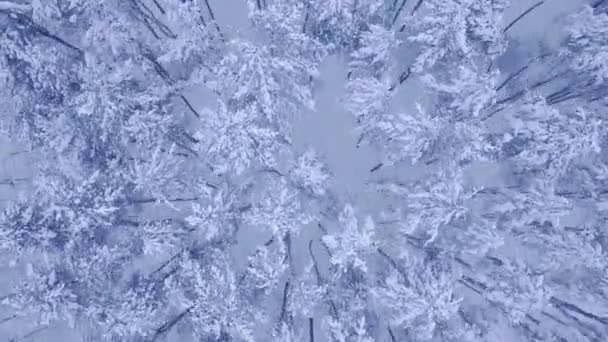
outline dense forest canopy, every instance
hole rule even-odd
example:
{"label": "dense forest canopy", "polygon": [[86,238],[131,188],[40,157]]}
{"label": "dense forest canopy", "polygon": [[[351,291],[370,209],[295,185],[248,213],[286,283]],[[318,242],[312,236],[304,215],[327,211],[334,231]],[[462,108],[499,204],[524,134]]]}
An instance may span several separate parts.
{"label": "dense forest canopy", "polygon": [[[49,340],[47,332],[59,326],[77,341],[330,341],[334,342],[409,341],[605,341],[608,337],[608,148],[605,120],[608,113],[608,1],[572,2],[569,12],[555,16],[554,43],[521,41],[522,26],[554,5],[556,1],[458,0],[0,0],[0,126],[3,136],[24,149],[32,175],[1,180],[0,192],[9,192],[16,181],[30,184],[4,205],[0,218],[0,329],[10,341]],[[333,167],[341,161],[300,138],[328,129],[335,145],[342,134],[352,135],[352,152],[375,156],[358,187]],[[340,89],[334,103],[352,119],[353,126],[331,125],[333,112],[322,107],[326,66],[329,60],[344,67],[330,78]],[[216,12],[219,6],[245,7],[248,22],[239,28],[221,23]],[[317,114],[321,119],[304,133],[303,118]]]}

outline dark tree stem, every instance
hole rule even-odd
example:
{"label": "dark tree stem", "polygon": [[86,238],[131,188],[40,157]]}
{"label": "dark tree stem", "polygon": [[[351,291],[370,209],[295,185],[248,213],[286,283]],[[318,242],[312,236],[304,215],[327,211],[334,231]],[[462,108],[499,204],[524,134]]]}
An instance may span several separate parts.
{"label": "dark tree stem", "polygon": [[185,310],[175,317],[169,321],[165,323],[160,327],[156,329],[155,333],[151,341],[156,341],[158,338],[171,329],[180,321],[189,314],[194,307],[195,306],[191,306]]}
{"label": "dark tree stem", "polygon": [[36,33],[42,36],[52,40],[78,53],[79,59],[82,59],[84,56],[84,52],[79,48],[69,43],[63,39],[56,35],[51,33],[48,29],[35,23],[32,18],[24,14],[16,12],[5,10],[0,10],[0,14],[6,15],[11,21],[15,21],[19,24],[26,26],[32,29]]}
{"label": "dark tree stem", "polygon": [[306,6],[305,15],[302,27],[302,33],[306,33],[306,29],[308,24],[310,12],[310,3],[307,2]]}
{"label": "dark tree stem", "polygon": [[317,261],[312,250],[312,248],[313,240],[309,240],[308,248],[311,259],[313,263],[313,266],[315,273],[317,281],[317,285],[321,286],[320,285],[322,284],[322,280],[319,268],[318,267]]}
{"label": "dark tree stem", "polygon": [[[402,1],[399,7],[396,11],[391,22],[391,27],[394,25],[398,18],[404,7],[407,2],[407,0],[402,0]],[[397,2],[397,0],[395,0],[395,5]]]}
{"label": "dark tree stem", "polygon": [[190,111],[198,118],[202,117],[201,116],[194,108],[189,101],[189,100],[186,99],[184,95],[180,95],[180,97],[183,102]]}
{"label": "dark tree stem", "polygon": [[145,19],[144,17],[143,21],[145,25],[151,33],[155,38],[155,39],[159,40],[160,38],[160,37],[156,32],[146,17]]}
{"label": "dark tree stem", "polygon": [[[159,199],[155,198],[144,198],[142,199],[136,199],[131,201],[132,203],[139,204],[155,203],[159,201]],[[165,201],[173,203],[180,202],[191,202],[199,200],[199,198],[198,197],[195,197],[191,198],[178,198],[168,199]]]}
{"label": "dark tree stem", "polygon": [[220,37],[220,40],[224,42],[225,41],[224,36],[215,18],[214,12],[213,11],[210,5],[208,0],[204,0],[204,1],[210,17],[213,22],[217,32]]}
{"label": "dark tree stem", "polygon": [[383,165],[383,163],[379,163],[376,165],[371,169],[370,168],[370,173],[372,173],[380,169]]}
{"label": "dark tree stem", "polygon": [[459,279],[458,282],[462,284],[466,287],[473,291],[479,295],[481,296],[483,295],[482,292],[467,282],[462,279]]}
{"label": "dark tree stem", "polygon": [[314,321],[312,317],[310,317],[309,320],[309,340],[310,342],[314,342]]}
{"label": "dark tree stem", "polygon": [[180,251],[174,255],[169,259],[162,264],[149,274],[149,277],[151,277],[161,271],[172,262],[178,258],[185,250],[182,250]]}
{"label": "dark tree stem", "polygon": [[148,20],[156,25],[157,27],[166,37],[174,39],[178,36],[166,25],[155,16],[153,11],[144,3],[140,0],[132,0],[132,2],[144,21],[147,19]]}
{"label": "dark tree stem", "polygon": [[599,316],[592,313],[586,311],[575,305],[552,296],[550,299],[550,303],[555,306],[574,312],[589,319],[596,321],[604,325],[608,325],[608,318]]}
{"label": "dark tree stem", "polygon": [[286,251],[285,262],[287,262],[290,267],[291,272],[295,272],[295,268],[293,267],[292,248],[292,242],[291,235],[288,231],[283,238],[283,242],[284,242],[286,247]]}
{"label": "dark tree stem", "polygon": [[12,340],[13,342],[21,341],[25,340],[34,335],[49,328],[49,326],[43,326],[35,329],[22,336],[19,338]]}
{"label": "dark tree stem", "polygon": [[0,320],[0,324],[2,324],[10,321],[18,317],[17,313],[16,315],[15,313],[14,315],[4,318]]}
{"label": "dark tree stem", "polygon": [[[150,52],[146,52],[142,54],[152,65],[156,73],[169,85],[174,85],[175,81],[171,76],[167,70],[162,66]],[[187,99],[185,96],[180,94],[179,96],[182,101],[186,106],[197,118],[201,117],[199,114]]]}
{"label": "dark tree stem", "polygon": [[384,251],[380,246],[377,250],[380,255],[385,258],[394,269],[402,275],[404,282],[406,286],[410,286],[409,276],[408,278],[407,273],[407,272],[401,268],[395,260],[385,252]]}
{"label": "dark tree stem", "polygon": [[166,12],[164,9],[157,0],[153,0],[153,1],[155,5],[158,9],[163,15],[167,13]]}
{"label": "dark tree stem", "polygon": [[499,91],[503,88],[511,81],[521,74],[530,67],[528,66],[530,65],[526,65],[508,77],[496,88],[496,91]]}
{"label": "dark tree stem", "polygon": [[393,84],[389,89],[389,91],[393,91],[397,86],[403,84],[411,75],[411,67],[408,67],[408,69],[400,74],[398,82],[398,84]]}
{"label": "dark tree stem", "polygon": [[509,24],[503,29],[503,33],[505,33],[519,21],[524,17],[535,9],[542,5],[544,2],[544,0],[542,1],[540,1],[533,5],[516,18]]}
{"label": "dark tree stem", "polygon": [[390,326],[388,326],[388,330],[391,340],[391,342],[396,342],[396,339],[394,334]]}
{"label": "dark tree stem", "polygon": [[419,9],[422,4],[424,0],[418,0],[418,1],[414,7],[413,8],[411,12],[412,15],[416,13],[415,12]]}
{"label": "dark tree stem", "polygon": [[281,311],[279,319],[280,322],[284,322],[286,321],[287,309],[287,303],[289,294],[290,282],[286,280],[283,292],[283,296],[281,308]]}

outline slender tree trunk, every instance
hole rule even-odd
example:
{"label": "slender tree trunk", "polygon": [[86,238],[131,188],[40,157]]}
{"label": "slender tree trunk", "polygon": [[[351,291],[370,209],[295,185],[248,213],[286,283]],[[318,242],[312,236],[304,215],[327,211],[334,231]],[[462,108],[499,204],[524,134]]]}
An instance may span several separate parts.
{"label": "slender tree trunk", "polygon": [[202,117],[201,116],[186,98],[184,95],[180,95],[180,97],[183,102],[190,111],[198,118]]}
{"label": "slender tree trunk", "polygon": [[390,326],[388,326],[388,330],[391,340],[391,342],[396,342],[396,339],[394,334]]}
{"label": "slender tree trunk", "polygon": [[516,18],[503,29],[503,33],[505,33],[519,21],[524,17],[535,9],[542,5],[544,2],[544,0],[540,1],[533,5]]}
{"label": "slender tree trunk", "polygon": [[574,312],[582,316],[600,323],[604,325],[608,326],[608,317],[602,317],[586,311],[575,305],[567,302],[555,297],[551,297],[550,302],[552,305],[566,309],[566,310]]}
{"label": "slender tree trunk", "polygon": [[12,315],[8,317],[1,319],[0,320],[0,324],[2,324],[10,321],[18,317],[18,316],[19,315],[15,314],[13,315]]}
{"label": "slender tree trunk", "polygon": [[405,285],[408,286],[410,285],[409,277],[408,277],[406,272],[398,265],[396,261],[380,248],[377,248],[377,252],[388,261],[391,266],[403,276]]}
{"label": "slender tree trunk", "polygon": [[219,36],[222,41],[225,41],[224,36],[215,18],[214,12],[213,11],[210,5],[208,0],[204,0],[204,2],[208,11],[210,17],[217,31]]}
{"label": "slender tree trunk", "polygon": [[32,29],[32,31],[42,36],[52,40],[69,49],[78,53],[79,59],[81,61],[84,57],[84,52],[79,48],[66,41],[60,37],[52,33],[46,28],[35,23],[32,18],[25,14],[9,10],[4,10],[0,7],[0,14],[6,15],[9,20]]}
{"label": "slender tree trunk", "polygon": [[322,284],[322,280],[320,272],[317,261],[312,250],[313,239],[309,240],[308,248],[311,259],[313,263],[313,266],[315,273],[317,281],[317,285],[319,286]]}
{"label": "slender tree trunk", "polygon": [[287,303],[289,294],[290,286],[290,282],[286,280],[283,292],[283,296],[279,321],[281,322],[285,322],[287,318]]}
{"label": "slender tree trunk", "polygon": [[162,264],[149,274],[149,277],[151,277],[160,272],[161,271],[173,261],[177,259],[185,250],[186,249],[183,249],[181,250],[170,258]]}
{"label": "slender tree trunk", "polygon": [[499,91],[503,88],[511,81],[528,69],[529,65],[526,65],[514,73],[510,75],[496,88],[496,91]]}
{"label": "slender tree trunk", "polygon": [[158,338],[171,329],[180,321],[190,313],[190,312],[194,307],[195,306],[191,306],[185,310],[169,321],[164,324],[156,330],[154,335],[152,339],[152,341],[156,341]]}
{"label": "slender tree trunk", "polygon": [[[159,199],[155,198],[145,198],[141,199],[137,199],[131,200],[131,203],[138,204],[143,204],[154,203],[159,202]],[[168,199],[165,201],[173,203],[178,202],[191,202],[199,200],[199,198],[198,197],[195,197],[191,198],[178,198]]]}
{"label": "slender tree trunk", "polygon": [[49,328],[51,326],[43,326],[37,328],[18,338],[12,340],[11,342],[14,342],[23,341],[45,330]]}
{"label": "slender tree trunk", "polygon": [[419,9],[422,4],[424,0],[418,0],[418,1],[414,7],[411,12],[412,15],[416,13],[415,12]]}
{"label": "slender tree trunk", "polygon": [[398,84],[394,84],[390,86],[389,91],[393,91],[399,85],[403,84],[411,75],[411,67],[407,67],[409,68],[405,71],[404,71],[399,75]]}
{"label": "slender tree trunk", "polygon": [[310,3],[307,1],[306,5],[304,23],[303,21],[302,29],[302,33],[306,33],[306,27],[307,29],[310,13]]}
{"label": "slender tree trunk", "polygon": [[312,317],[310,317],[309,320],[309,340],[310,342],[314,342],[314,321]]}
{"label": "slender tree trunk", "polygon": [[598,8],[607,0],[600,0],[598,1],[592,5],[592,8]]}
{"label": "slender tree trunk", "polygon": [[166,13],[166,12],[163,7],[162,7],[158,1],[159,0],[153,0],[153,1],[155,5],[162,14],[165,15]]}
{"label": "slender tree trunk", "polygon": [[[402,0],[401,4],[400,5],[397,9],[395,13],[391,22],[391,27],[394,25],[398,18],[404,7],[407,2],[407,0]],[[397,2],[397,0],[395,0],[395,5]]]}
{"label": "slender tree trunk", "polygon": [[370,169],[370,173],[376,172],[378,170],[383,166],[383,163],[378,163],[378,164],[374,166],[374,167]]}

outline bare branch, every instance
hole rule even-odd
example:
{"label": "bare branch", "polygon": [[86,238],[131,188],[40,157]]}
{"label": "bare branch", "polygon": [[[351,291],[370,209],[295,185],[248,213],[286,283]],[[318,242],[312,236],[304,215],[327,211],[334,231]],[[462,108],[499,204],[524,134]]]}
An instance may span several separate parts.
{"label": "bare branch", "polygon": [[424,0],[418,0],[418,1],[414,7],[413,8],[411,12],[411,15],[415,14],[415,12],[419,9],[422,4]]}
{"label": "bare branch", "polygon": [[576,313],[587,318],[598,322],[604,325],[608,325],[608,317],[602,317],[586,311],[575,305],[562,300],[555,297],[550,297],[550,303],[556,307],[560,307],[565,309]]}
{"label": "bare branch", "polygon": [[153,277],[156,274],[161,271],[172,262],[182,255],[182,254],[185,250],[185,248],[174,255],[169,259],[162,264],[149,274],[149,277]]}
{"label": "bare branch", "polygon": [[322,283],[322,280],[319,268],[315,257],[313,253],[312,248],[313,240],[310,240],[308,246],[309,253],[312,261],[313,262],[313,266],[315,273],[317,281],[317,285],[319,285],[319,287]]}
{"label": "bare branch", "polygon": [[50,39],[78,53],[79,59],[83,60],[84,56],[84,52],[79,48],[69,43],[63,39],[49,31],[44,27],[34,22],[31,17],[22,13],[14,12],[10,10],[5,10],[0,7],[0,14],[5,14],[11,21],[16,21],[20,24],[30,28],[36,33],[42,36]]}
{"label": "bare branch", "polygon": [[281,307],[281,311],[279,319],[280,322],[284,322],[286,319],[287,303],[289,292],[290,282],[286,281],[283,292],[283,298]]}
{"label": "bare branch", "polygon": [[167,13],[166,12],[164,9],[157,0],[153,0],[153,1],[155,5],[158,9],[163,15]]}
{"label": "bare branch", "polygon": [[394,334],[389,324],[388,329],[388,330],[391,340],[391,342],[396,342],[396,339]]}
{"label": "bare branch", "polygon": [[43,326],[37,328],[18,338],[13,339],[14,342],[21,341],[25,340],[49,328],[51,326]]}
{"label": "bare branch", "polygon": [[410,285],[409,277],[407,276],[407,272],[400,267],[395,260],[391,257],[379,247],[378,249],[377,247],[377,252],[387,260],[391,266],[403,276],[405,285],[408,286]]}
{"label": "bare branch", "polygon": [[0,320],[0,324],[2,324],[10,321],[18,317],[18,315],[16,314],[14,314],[10,316],[2,319]]}
{"label": "bare branch", "polygon": [[503,29],[503,33],[505,33],[512,27],[520,20],[525,16],[540,6],[544,3],[544,0],[542,1],[540,1],[533,5],[516,18],[509,24]]}
{"label": "bare branch", "polygon": [[309,340],[310,342],[314,342],[314,322],[312,317],[310,317],[309,320]]}
{"label": "bare branch", "polygon": [[214,12],[213,11],[209,4],[208,0],[204,0],[204,1],[210,17],[213,22],[217,32],[218,32],[221,41],[223,42],[225,41],[224,36],[215,18]]}
{"label": "bare branch", "polygon": [[[402,10],[407,2],[407,0],[402,0],[402,1],[399,7],[396,11],[392,20],[391,25],[392,26],[394,25],[398,18]],[[395,1],[395,5],[396,3],[397,0]]]}
{"label": "bare branch", "polygon": [[194,307],[195,306],[191,306],[185,310],[175,317],[161,326],[161,327],[157,328],[153,337],[151,341],[154,341],[159,337],[170,330],[173,327],[181,320],[189,314]]}
{"label": "bare branch", "polygon": [[380,169],[383,165],[383,163],[379,163],[373,167],[370,171],[370,173],[372,173]]}
{"label": "bare branch", "polygon": [[408,67],[406,71],[402,72],[399,77],[398,84],[394,84],[390,86],[389,91],[393,91],[397,86],[403,84],[411,75],[411,67],[412,66]]}
{"label": "bare branch", "polygon": [[149,198],[137,199],[131,200],[131,203],[138,204],[156,203],[169,202],[173,203],[178,202],[191,202],[199,200],[197,196],[192,198],[179,198],[167,199]]}

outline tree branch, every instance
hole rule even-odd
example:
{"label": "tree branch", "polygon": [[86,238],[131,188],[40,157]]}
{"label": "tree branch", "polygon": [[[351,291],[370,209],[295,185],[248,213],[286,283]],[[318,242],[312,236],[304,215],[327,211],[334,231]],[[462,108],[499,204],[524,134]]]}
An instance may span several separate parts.
{"label": "tree branch", "polygon": [[0,320],[0,324],[2,324],[10,321],[18,317],[18,315],[17,314],[13,314],[12,316],[7,317]]}
{"label": "tree branch", "polygon": [[540,6],[544,3],[544,0],[542,0],[533,5],[516,18],[509,24],[503,29],[503,33],[505,33],[520,20],[525,16]]}
{"label": "tree branch", "polygon": [[35,329],[20,337],[15,339],[11,340],[11,342],[23,341],[36,334],[49,328],[51,326],[44,326]]}
{"label": "tree branch", "polygon": [[314,342],[314,322],[312,317],[310,317],[309,320],[309,340],[310,342]]}
{"label": "tree branch", "polygon": [[312,250],[313,239],[309,240],[308,248],[311,259],[313,263],[313,266],[315,273],[317,281],[317,285],[319,286],[322,284],[322,280],[319,268],[315,257]]}
{"label": "tree branch", "polygon": [[50,39],[78,53],[79,59],[84,59],[84,52],[79,48],[69,43],[55,34],[53,34],[44,27],[37,24],[32,20],[32,18],[22,13],[16,12],[9,10],[5,10],[0,7],[0,13],[6,15],[10,20],[17,21],[18,23],[33,29],[33,31],[40,35]]}
{"label": "tree branch", "polygon": [[161,326],[161,327],[157,328],[153,337],[151,341],[154,341],[163,334],[167,332],[181,320],[190,313],[194,306],[191,306],[185,310],[175,317]]}
{"label": "tree branch", "polygon": [[214,12],[213,11],[209,4],[208,0],[204,0],[204,1],[210,17],[213,22],[217,32],[218,32],[221,41],[224,42],[225,42],[224,36],[215,18]]}
{"label": "tree branch", "polygon": [[134,5],[136,11],[142,16],[142,20],[147,19],[154,23],[159,30],[166,36],[173,39],[177,38],[177,35],[166,25],[155,16],[153,11],[144,3],[140,0],[131,0]]}
{"label": "tree branch", "polygon": [[390,86],[389,91],[393,91],[397,86],[403,84],[411,75],[411,67],[412,66],[408,67],[406,71],[402,72],[399,77],[398,84],[394,84]]}
{"label": "tree branch", "polygon": [[157,0],[153,0],[153,2],[160,12],[164,15],[166,14],[166,11],[164,9]]}
{"label": "tree branch", "polygon": [[604,325],[608,325],[608,318],[595,315],[595,314],[588,312],[582,309],[575,305],[562,300],[555,297],[550,297],[550,303],[557,307],[563,308],[570,311],[575,312],[587,318],[598,322]]}
{"label": "tree branch", "polygon": [[175,198],[171,199],[161,200],[157,198],[149,198],[137,199],[131,200],[131,203],[138,204],[143,204],[161,202],[161,203],[164,201],[173,203],[176,202],[191,202],[199,200],[199,198],[198,197],[195,197],[191,198]]}
{"label": "tree branch", "polygon": [[281,311],[279,319],[280,322],[284,322],[286,318],[287,304],[288,297],[289,293],[290,282],[286,281],[285,283],[281,308]]}
{"label": "tree branch", "polygon": [[372,173],[380,169],[383,165],[383,163],[379,163],[376,165],[371,169],[370,168],[370,173]]}
{"label": "tree branch", "polygon": [[387,260],[391,266],[403,276],[405,285],[410,287],[410,282],[406,272],[397,264],[397,262],[379,247],[378,249],[377,247],[377,252]]}
{"label": "tree branch", "polygon": [[[393,18],[391,23],[391,27],[394,25],[398,18],[402,10],[407,2],[407,0],[402,0],[402,1],[399,7],[396,11]],[[395,1],[395,5],[396,3],[397,0]]]}
{"label": "tree branch", "polygon": [[415,12],[419,9],[422,4],[424,0],[418,0],[418,1],[414,7],[413,8],[411,12],[411,15],[415,14]]}
{"label": "tree branch", "polygon": [[396,342],[396,339],[394,334],[389,324],[388,329],[388,330],[391,340],[391,342]]}
{"label": "tree branch", "polygon": [[173,261],[177,259],[185,250],[183,249],[174,255],[169,259],[163,263],[153,271],[150,273],[148,277],[152,277],[156,274],[161,271],[168,265]]}

